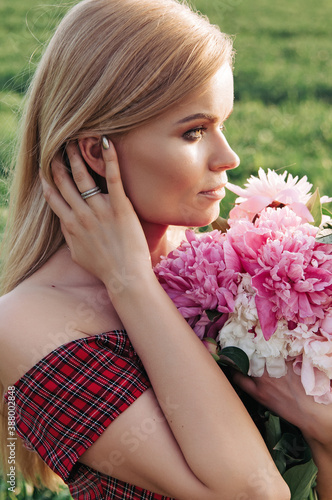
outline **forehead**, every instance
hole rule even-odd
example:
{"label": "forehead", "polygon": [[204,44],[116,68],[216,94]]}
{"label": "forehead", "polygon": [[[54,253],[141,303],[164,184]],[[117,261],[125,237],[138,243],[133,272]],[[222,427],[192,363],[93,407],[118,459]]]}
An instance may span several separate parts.
{"label": "forehead", "polygon": [[[208,116],[215,122],[223,123],[232,111],[234,98],[233,79],[232,69],[229,64],[224,64],[210,80],[202,83],[201,87],[190,94],[184,99],[163,113],[162,113],[147,123],[140,126],[130,131],[121,138],[119,142],[128,144],[129,141],[135,140],[139,142],[148,138],[163,137],[174,132],[178,133],[179,126],[182,130],[186,125],[180,125],[179,122],[188,122],[184,118],[199,114]],[[193,124],[195,121],[190,120]],[[197,118],[196,122],[200,121]]]}
{"label": "forehead", "polygon": [[218,120],[223,121],[229,114],[232,111],[234,98],[234,91],[232,70],[229,64],[224,64],[212,78],[208,81],[203,83],[200,89],[190,94],[181,102],[162,115],[167,120],[178,121],[186,115],[201,113],[215,116]]}

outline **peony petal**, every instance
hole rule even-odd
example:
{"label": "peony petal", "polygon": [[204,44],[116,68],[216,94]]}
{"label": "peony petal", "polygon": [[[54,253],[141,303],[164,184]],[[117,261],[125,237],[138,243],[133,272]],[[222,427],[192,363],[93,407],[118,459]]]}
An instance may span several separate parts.
{"label": "peony petal", "polygon": [[272,336],[275,332],[277,327],[277,320],[275,315],[272,310],[270,301],[267,299],[256,295],[255,300],[258,316],[262,330],[264,338],[268,341]]}
{"label": "peony petal", "polygon": [[289,206],[301,218],[303,222],[310,222],[308,223],[314,222],[314,219],[311,213],[305,204],[296,202],[292,202]]}
{"label": "peony petal", "polygon": [[332,402],[332,390],[330,387],[330,391],[327,392],[320,396],[314,396],[314,399],[316,403],[325,404],[331,404]]}
{"label": "peony petal", "polygon": [[308,357],[304,355],[302,361],[301,380],[304,387],[307,395],[316,396],[323,396],[327,394],[331,391],[331,382],[328,376],[323,372],[314,366],[312,362]]}
{"label": "peony petal", "polygon": [[285,360],[282,356],[277,356],[279,357],[270,357],[266,359],[266,369],[270,377],[279,378],[283,377],[287,372],[287,366]]}
{"label": "peony petal", "polygon": [[301,375],[301,380],[306,392],[309,396],[314,389],[315,385],[315,376],[312,363],[311,362],[306,356],[302,356]]}
{"label": "peony petal", "polygon": [[250,360],[250,367],[248,373],[249,376],[257,377],[261,377],[263,375],[265,368],[265,358],[258,356],[255,352]]}
{"label": "peony petal", "polygon": [[224,244],[224,256],[226,268],[234,270],[234,272],[240,272],[243,270],[242,268],[240,259],[237,253],[234,249],[229,240],[226,240]]}
{"label": "peony petal", "polygon": [[312,308],[307,296],[305,293],[300,293],[298,297],[299,297],[299,314],[301,318],[311,317],[313,314]]}

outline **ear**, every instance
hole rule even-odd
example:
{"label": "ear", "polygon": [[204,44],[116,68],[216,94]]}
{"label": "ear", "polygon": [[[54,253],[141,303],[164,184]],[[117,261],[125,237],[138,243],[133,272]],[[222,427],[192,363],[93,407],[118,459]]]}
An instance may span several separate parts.
{"label": "ear", "polygon": [[81,153],[85,161],[90,168],[101,177],[105,177],[105,165],[102,154],[101,137],[85,137],[87,138],[79,139],[78,143]]}

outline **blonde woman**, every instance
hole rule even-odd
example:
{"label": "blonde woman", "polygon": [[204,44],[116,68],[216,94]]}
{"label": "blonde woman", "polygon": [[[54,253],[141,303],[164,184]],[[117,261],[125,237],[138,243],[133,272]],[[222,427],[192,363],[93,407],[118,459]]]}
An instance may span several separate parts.
{"label": "blonde woman", "polygon": [[[228,37],[182,3],[172,0],[85,0],[73,8],[62,21],[40,62],[29,92],[16,167],[7,232],[0,309],[0,358],[2,390],[5,395],[2,412],[3,428],[2,443],[7,444],[10,417],[6,408],[14,408],[17,434],[16,461],[26,478],[51,486],[56,473],[67,483],[74,499],[88,499],[279,500],[290,499],[288,487],[281,478],[257,430],[228,381],[156,281],[151,267],[172,248],[167,240],[168,225],[203,226],[216,219],[228,171],[240,163],[222,133],[223,124],[233,109],[232,46]],[[322,458],[320,436],[324,434],[324,443],[331,432],[326,414],[319,418],[320,434],[308,425],[314,406],[307,403],[305,419],[299,416],[305,398],[297,388],[298,400],[288,405],[308,436],[317,441],[317,457]],[[240,382],[258,397],[265,397],[272,407],[282,390],[274,390],[275,400],[269,392],[250,387],[246,379]],[[322,468],[319,485],[323,500],[328,498],[326,468]]]}

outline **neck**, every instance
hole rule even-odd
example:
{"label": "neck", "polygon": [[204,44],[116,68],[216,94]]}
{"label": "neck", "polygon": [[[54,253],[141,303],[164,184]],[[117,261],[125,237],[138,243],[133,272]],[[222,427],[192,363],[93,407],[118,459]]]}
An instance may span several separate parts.
{"label": "neck", "polygon": [[[168,226],[152,224],[142,221],[141,223],[148,245],[150,252],[152,266],[155,266],[160,260],[161,255],[167,255],[173,248],[171,244],[167,241],[167,232]],[[66,276],[66,282],[69,277],[77,286],[81,283],[86,284],[87,280],[91,286],[91,284],[98,284],[101,282],[96,278],[95,278],[77,264],[73,265],[73,262],[71,258],[69,249],[65,244],[56,254],[59,256],[61,265],[61,273],[59,268],[58,276]],[[64,262],[68,259],[67,267],[64,267]],[[49,261],[53,261],[52,257]]]}
{"label": "neck", "polygon": [[151,224],[141,220],[141,223],[148,245],[150,252],[152,264],[154,267],[160,260],[161,255],[167,255],[171,249],[167,240],[167,233],[168,225],[161,225]]}

